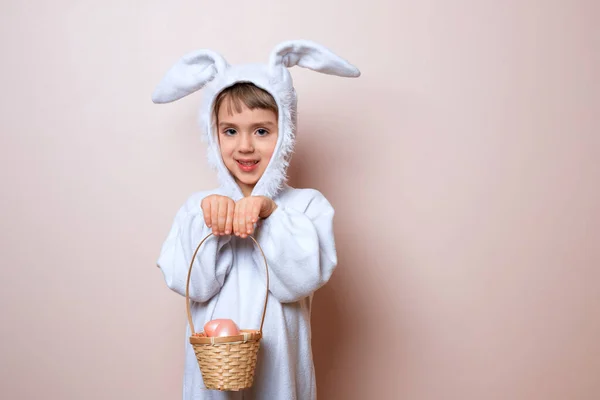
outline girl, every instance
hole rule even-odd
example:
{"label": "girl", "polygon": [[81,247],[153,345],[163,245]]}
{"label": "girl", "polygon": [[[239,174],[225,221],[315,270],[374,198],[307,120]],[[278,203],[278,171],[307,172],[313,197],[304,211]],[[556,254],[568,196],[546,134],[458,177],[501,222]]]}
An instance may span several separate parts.
{"label": "girl", "polygon": [[172,67],[153,94],[153,102],[160,103],[175,101],[206,86],[206,96],[201,113],[208,146],[209,163],[217,170],[220,186],[216,189],[193,194],[179,210],[161,250],[157,263],[169,288],[184,297],[189,264],[196,246],[209,232],[215,235],[207,240],[197,255],[192,272],[190,287],[193,320],[196,326],[202,326],[213,318],[230,318],[243,328],[259,327],[266,286],[263,257],[247,235],[254,235],[264,251],[270,270],[270,292],[253,387],[240,392],[218,392],[205,389],[193,349],[187,340],[190,335],[189,325],[186,333],[186,358],[183,387],[183,399],[256,399],[307,400],[316,399],[315,371],[312,358],[310,317],[313,293],[328,282],[337,262],[333,230],[334,209],[318,190],[292,188],[286,184],[286,172],[294,143],[296,98],[288,68],[297,65],[324,73],[347,77],[359,77],[360,71],[316,42],[293,41],[280,44],[273,51],[268,65],[251,65],[231,66],[219,55],[209,50],[201,50],[188,54]]}

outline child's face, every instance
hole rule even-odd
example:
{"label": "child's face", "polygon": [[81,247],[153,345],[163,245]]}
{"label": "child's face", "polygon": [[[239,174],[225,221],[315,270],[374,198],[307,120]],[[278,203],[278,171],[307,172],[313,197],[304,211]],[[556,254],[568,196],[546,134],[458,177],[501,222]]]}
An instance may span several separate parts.
{"label": "child's face", "polygon": [[277,115],[271,110],[258,108],[251,110],[242,103],[242,111],[238,114],[234,107],[228,107],[227,98],[221,105],[217,114],[217,128],[221,155],[225,165],[235,179],[245,196],[249,196],[252,190],[264,172],[272,156],[277,142],[278,132],[278,126]]}

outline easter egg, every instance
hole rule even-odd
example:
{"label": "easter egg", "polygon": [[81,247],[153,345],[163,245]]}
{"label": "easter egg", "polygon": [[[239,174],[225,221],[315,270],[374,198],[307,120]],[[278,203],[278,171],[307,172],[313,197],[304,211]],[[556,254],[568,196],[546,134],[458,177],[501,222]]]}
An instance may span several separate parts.
{"label": "easter egg", "polygon": [[208,322],[204,325],[204,332],[208,337],[215,336],[214,333],[220,323],[228,320],[222,319],[215,319]]}
{"label": "easter egg", "polygon": [[220,322],[214,332],[214,336],[219,337],[230,336],[234,336],[239,335],[239,329],[235,323],[231,320],[222,320],[224,321]]}

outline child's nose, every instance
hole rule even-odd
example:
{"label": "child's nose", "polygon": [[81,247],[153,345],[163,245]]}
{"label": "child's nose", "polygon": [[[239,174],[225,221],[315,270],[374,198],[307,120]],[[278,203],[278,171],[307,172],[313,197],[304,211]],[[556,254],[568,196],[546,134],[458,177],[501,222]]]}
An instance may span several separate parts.
{"label": "child's nose", "polygon": [[240,143],[239,150],[243,152],[251,152],[254,150],[251,135],[241,135],[241,139]]}

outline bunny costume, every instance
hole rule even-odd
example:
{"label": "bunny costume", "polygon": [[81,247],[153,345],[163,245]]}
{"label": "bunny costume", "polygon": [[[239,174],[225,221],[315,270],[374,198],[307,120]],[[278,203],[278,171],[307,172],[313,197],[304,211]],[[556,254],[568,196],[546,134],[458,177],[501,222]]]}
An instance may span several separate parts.
{"label": "bunny costume", "polygon": [[[157,263],[169,288],[184,296],[189,265],[196,246],[211,230],[205,224],[200,202],[208,195],[217,194],[231,197],[235,202],[243,197],[241,190],[223,163],[211,111],[216,97],[222,90],[238,82],[250,82],[270,93],[278,105],[278,137],[274,153],[264,173],[253,189],[252,196],[269,196],[278,206],[272,215],[258,223],[254,235],[264,251],[269,266],[270,288],[261,344],[253,387],[239,392],[223,392],[208,390],[204,387],[195,354],[189,342],[190,330],[188,325],[185,340],[185,369],[183,383],[183,400],[216,399],[298,400],[316,400],[316,383],[311,347],[311,308],[313,293],[328,281],[337,263],[333,229],[334,208],[318,190],[292,188],[286,184],[286,172],[293,148],[296,122],[296,95],[288,68],[298,66],[327,74],[345,77],[359,77],[359,70],[321,45],[308,41],[290,41],[279,44],[272,52],[268,64],[229,65],[221,55],[209,50],[200,50],[187,54],[169,70],[151,97],[156,104],[175,101],[203,88],[205,97],[200,113],[200,121],[208,147],[208,163],[217,170],[220,186],[216,189],[192,194],[178,211],[161,250]],[[213,318],[231,318],[241,329],[259,329],[266,288],[266,278],[263,258],[251,240],[232,236],[212,236],[203,245],[196,257],[190,283],[191,312],[194,323],[199,329]]]}

